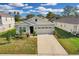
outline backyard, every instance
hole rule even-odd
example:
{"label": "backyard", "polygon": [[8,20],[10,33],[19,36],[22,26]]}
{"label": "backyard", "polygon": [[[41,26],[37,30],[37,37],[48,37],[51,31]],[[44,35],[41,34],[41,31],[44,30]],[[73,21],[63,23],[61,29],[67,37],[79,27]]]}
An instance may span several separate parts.
{"label": "backyard", "polygon": [[[23,38],[15,38],[14,36],[15,32],[14,28],[13,30],[7,31],[9,32],[1,33],[0,37],[1,35],[0,40],[0,54],[37,54],[37,41],[36,37],[32,36],[34,37],[31,37],[23,36]],[[9,40],[6,40],[7,33],[8,34],[10,34],[10,36]]]}
{"label": "backyard", "polygon": [[59,42],[64,48],[68,53],[68,54],[72,55],[70,54],[79,54],[79,38],[75,36],[70,33],[58,28],[55,28],[55,33],[54,34],[58,40]]}

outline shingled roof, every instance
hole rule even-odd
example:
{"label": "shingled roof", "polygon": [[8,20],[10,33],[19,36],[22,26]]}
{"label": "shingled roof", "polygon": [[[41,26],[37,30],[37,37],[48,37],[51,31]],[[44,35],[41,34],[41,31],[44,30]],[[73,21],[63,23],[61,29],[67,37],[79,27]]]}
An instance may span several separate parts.
{"label": "shingled roof", "polygon": [[7,17],[14,17],[9,14],[5,13],[0,13],[0,16]]}
{"label": "shingled roof", "polygon": [[67,23],[72,24],[79,24],[79,17],[76,17],[72,16],[74,17],[71,16],[69,17],[63,17],[59,19],[55,20],[55,22]]}

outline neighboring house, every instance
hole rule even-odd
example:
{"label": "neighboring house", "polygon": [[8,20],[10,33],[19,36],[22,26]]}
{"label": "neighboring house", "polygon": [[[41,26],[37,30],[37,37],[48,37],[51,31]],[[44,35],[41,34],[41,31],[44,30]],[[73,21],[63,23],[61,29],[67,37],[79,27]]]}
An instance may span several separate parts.
{"label": "neighboring house", "polygon": [[21,30],[23,34],[24,33],[27,34],[25,33],[33,34],[35,32],[37,34],[49,34],[53,33],[54,29],[54,24],[52,22],[48,21],[49,20],[43,17],[40,17],[36,16],[34,17],[33,17],[21,23],[17,24],[16,25],[16,33],[19,34],[20,34]]}
{"label": "neighboring house", "polygon": [[0,13],[0,32],[2,32],[6,31],[10,29],[13,29],[15,26],[15,22],[14,17],[8,14],[2,13]]}
{"label": "neighboring house", "polygon": [[75,35],[78,34],[79,34],[79,17],[74,17],[70,16],[72,17],[65,17],[58,19],[54,21],[55,27],[57,27],[69,32],[70,32]]}

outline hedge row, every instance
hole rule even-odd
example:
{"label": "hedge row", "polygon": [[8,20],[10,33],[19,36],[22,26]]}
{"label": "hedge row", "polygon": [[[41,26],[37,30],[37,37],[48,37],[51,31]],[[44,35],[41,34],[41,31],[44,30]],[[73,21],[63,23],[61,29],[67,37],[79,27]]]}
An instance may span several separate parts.
{"label": "hedge row", "polygon": [[54,33],[57,37],[58,38],[67,38],[74,37],[74,35],[69,32],[63,30],[59,28],[55,27],[55,29]]}

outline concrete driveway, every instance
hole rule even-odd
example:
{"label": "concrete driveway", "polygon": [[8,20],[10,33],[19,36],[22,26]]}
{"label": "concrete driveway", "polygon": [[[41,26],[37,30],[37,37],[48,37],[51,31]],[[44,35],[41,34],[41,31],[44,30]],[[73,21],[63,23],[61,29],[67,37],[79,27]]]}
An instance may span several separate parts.
{"label": "concrete driveway", "polygon": [[68,55],[68,54],[65,50],[59,43],[56,38],[52,35],[47,34],[43,34],[41,35],[37,35],[37,39],[38,43],[37,41],[38,45],[38,55]]}

